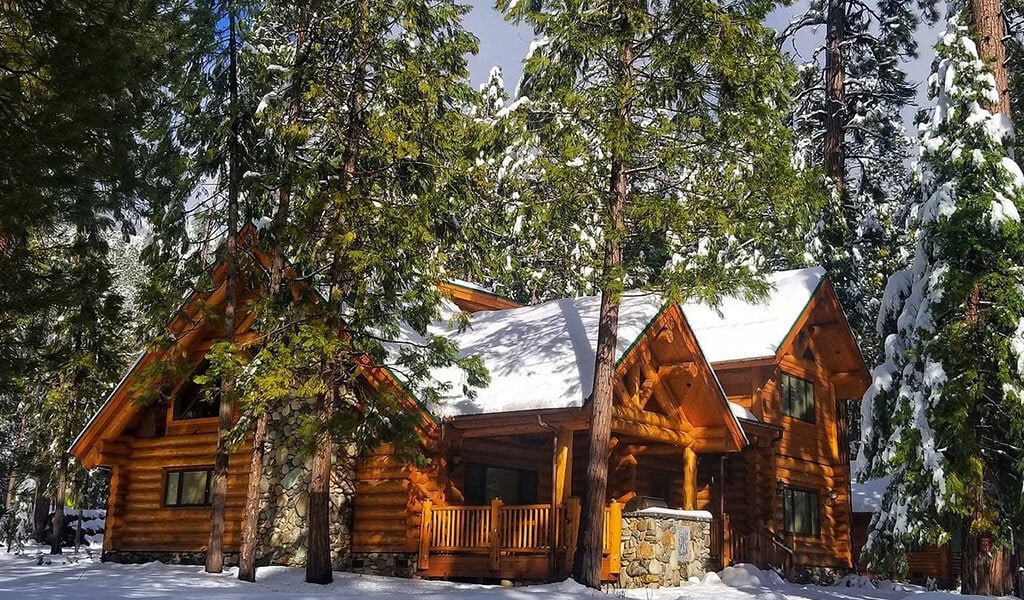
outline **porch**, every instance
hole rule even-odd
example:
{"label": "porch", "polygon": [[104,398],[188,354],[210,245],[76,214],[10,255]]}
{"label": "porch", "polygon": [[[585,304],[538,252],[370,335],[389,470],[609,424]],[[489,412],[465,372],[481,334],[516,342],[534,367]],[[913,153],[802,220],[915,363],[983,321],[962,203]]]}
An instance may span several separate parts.
{"label": "porch", "polygon": [[[550,580],[564,578],[571,572],[580,517],[580,501],[573,496],[562,507],[549,504],[506,505],[498,497],[485,506],[434,506],[429,502],[424,503],[418,555],[418,567],[421,576],[442,578],[467,577],[490,579]],[[605,510],[603,542],[602,577],[606,581],[616,580],[621,567],[622,503],[612,502]]]}

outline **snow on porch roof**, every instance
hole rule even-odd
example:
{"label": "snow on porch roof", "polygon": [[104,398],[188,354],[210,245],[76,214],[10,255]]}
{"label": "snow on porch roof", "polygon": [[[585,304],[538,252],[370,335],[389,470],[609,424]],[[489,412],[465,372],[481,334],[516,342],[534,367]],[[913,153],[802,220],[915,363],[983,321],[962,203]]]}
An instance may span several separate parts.
{"label": "snow on porch roof", "polygon": [[821,266],[773,273],[766,278],[771,287],[767,298],[760,302],[750,302],[734,297],[728,297],[716,308],[700,303],[686,303],[682,305],[683,311],[709,362],[714,363],[770,357],[774,357],[825,277],[825,271]]}
{"label": "snow on porch roof", "polygon": [[[431,327],[430,333],[447,336],[459,345],[461,356],[479,355],[490,373],[491,385],[477,391],[474,399],[465,393],[466,377],[458,368],[437,369],[432,373],[436,382],[451,384],[442,406],[432,408],[439,417],[556,408],[581,407],[592,392],[600,296],[571,299],[561,299],[533,306],[471,314],[467,328],[460,332],[444,323]],[[639,292],[628,292],[623,295],[620,310],[616,360],[621,359],[664,308],[661,296]],[[406,330],[403,338],[414,343],[419,336]]]}

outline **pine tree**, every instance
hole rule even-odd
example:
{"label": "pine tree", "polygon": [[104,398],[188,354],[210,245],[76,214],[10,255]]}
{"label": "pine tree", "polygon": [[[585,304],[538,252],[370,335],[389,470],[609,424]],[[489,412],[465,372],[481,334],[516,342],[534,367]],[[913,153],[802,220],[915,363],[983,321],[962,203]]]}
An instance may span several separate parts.
{"label": "pine tree", "polygon": [[1021,487],[1024,479],[1024,415],[1020,385],[1024,360],[1024,295],[1020,283],[1024,250],[1019,211],[1024,204],[1024,177],[1009,153],[1014,139],[1006,116],[982,108],[999,104],[995,79],[980,58],[967,26],[971,19],[964,2],[952,3],[946,33],[941,36],[929,86],[935,106],[921,127],[920,156],[916,176],[918,188],[910,207],[915,245],[911,266],[891,279],[879,323],[895,328],[885,341],[885,362],[874,370],[874,383],[864,398],[864,446],[860,460],[868,476],[893,475],[880,511],[874,518],[866,550],[877,565],[898,563],[901,546],[911,542],[945,542],[960,521],[967,535],[964,592],[991,592],[978,559],[978,537],[990,536],[1004,543],[1020,533],[1022,517]]}
{"label": "pine tree", "polygon": [[801,87],[792,121],[797,138],[798,162],[805,169],[821,169],[830,197],[808,239],[809,252],[805,260],[821,263],[829,272],[863,351],[870,362],[881,353],[872,327],[886,278],[899,266],[894,248],[901,246],[898,213],[912,180],[906,165],[911,147],[901,112],[913,102],[917,90],[900,65],[918,54],[914,33],[922,21],[931,23],[936,17],[933,2],[926,0],[914,3],[890,0],[813,0],[804,13],[779,35],[782,40],[801,40],[817,27],[825,29],[824,43],[813,50],[810,61],[801,66]]}
{"label": "pine tree", "polygon": [[[268,289],[281,291],[258,307],[254,328],[264,336],[253,361],[241,371],[238,392],[243,414],[255,419],[277,400],[308,401],[317,407],[301,428],[304,451],[313,457],[307,549],[307,582],[331,582],[329,482],[338,456],[347,461],[385,441],[415,451],[417,419],[394,393],[371,391],[358,382],[363,368],[389,365],[427,406],[441,398],[426,380],[430,367],[453,362],[456,349],[443,338],[426,335],[421,345],[390,343],[406,331],[425,332],[442,298],[436,286],[446,275],[445,239],[452,234],[451,219],[467,204],[468,126],[462,109],[470,100],[464,55],[475,48],[475,39],[459,25],[467,7],[451,2],[364,2],[360,0],[317,3],[307,17],[302,8],[271,2],[250,13],[254,52],[243,58],[262,68],[263,96],[256,113],[265,133],[253,142],[264,162],[247,175],[247,190],[270,189],[277,201],[274,221],[266,234],[274,261],[288,257],[290,270],[270,269]],[[482,379],[476,361],[463,361],[477,382]],[[300,30],[309,42],[296,44]]]}
{"label": "pine tree", "polygon": [[[800,187],[790,171],[789,132],[782,126],[791,74],[760,21],[775,3],[763,1],[724,5],[715,2],[643,3],[622,0],[597,6],[565,0],[543,4],[505,1],[502,6],[514,21],[532,24],[537,33],[515,101],[506,110],[510,127],[524,134],[497,163],[518,208],[524,233],[543,256],[515,257],[530,269],[550,268],[579,274],[571,279],[600,290],[602,296],[594,386],[591,400],[590,452],[574,578],[594,588],[599,585],[602,520],[605,501],[612,384],[619,294],[629,286],[655,287],[673,301],[693,297],[715,301],[730,292],[753,294],[765,290],[758,269],[787,246],[782,230],[803,208],[794,206],[792,192]],[[547,250],[558,245],[569,250],[560,255]]]}

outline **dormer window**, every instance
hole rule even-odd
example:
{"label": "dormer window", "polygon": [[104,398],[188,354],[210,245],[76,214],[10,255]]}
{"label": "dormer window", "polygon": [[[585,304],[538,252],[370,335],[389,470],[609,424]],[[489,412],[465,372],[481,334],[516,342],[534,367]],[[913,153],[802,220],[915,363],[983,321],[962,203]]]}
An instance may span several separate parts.
{"label": "dormer window", "polygon": [[783,372],[780,376],[780,384],[783,408],[783,413],[787,416],[807,422],[812,423],[816,422],[815,413],[815,394],[814,385],[812,381],[794,376]]}
{"label": "dormer window", "polygon": [[204,360],[186,380],[175,395],[173,405],[173,420],[190,420],[217,417],[219,412],[219,385],[214,383],[215,388],[211,394],[208,389],[194,381],[195,377],[205,374],[209,367],[209,361]]}

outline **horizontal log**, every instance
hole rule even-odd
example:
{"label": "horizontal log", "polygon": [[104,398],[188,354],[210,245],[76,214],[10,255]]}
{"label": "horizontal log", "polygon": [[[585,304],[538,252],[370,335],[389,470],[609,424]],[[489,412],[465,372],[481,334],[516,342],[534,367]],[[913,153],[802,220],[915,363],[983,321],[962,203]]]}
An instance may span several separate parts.
{"label": "horizontal log", "polygon": [[354,513],[353,521],[356,522],[365,519],[371,520],[376,519],[404,519],[410,514],[410,510],[406,507],[402,506],[357,506]]}
{"label": "horizontal log", "polygon": [[399,493],[406,493],[409,488],[409,482],[405,480],[378,480],[373,482],[363,481],[356,482],[356,493],[357,497],[362,494],[385,495]]}
{"label": "horizontal log", "polygon": [[386,494],[357,494],[354,499],[354,506],[358,509],[362,507],[406,507],[409,502],[409,497],[408,493],[404,491],[400,493]]}
{"label": "horizontal log", "polygon": [[364,517],[353,521],[353,531],[366,532],[395,533],[399,533],[404,534],[407,526],[404,518],[400,519],[372,519]]}

